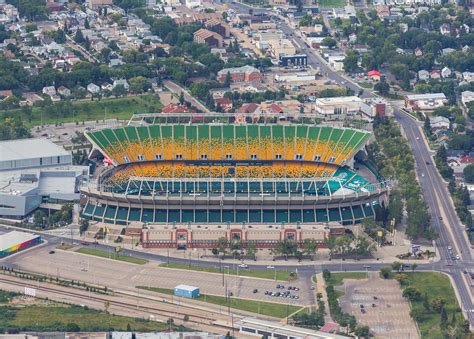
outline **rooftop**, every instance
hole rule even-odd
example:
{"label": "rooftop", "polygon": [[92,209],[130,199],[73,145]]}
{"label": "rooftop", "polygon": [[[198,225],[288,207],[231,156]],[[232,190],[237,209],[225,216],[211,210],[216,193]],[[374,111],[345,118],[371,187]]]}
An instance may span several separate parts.
{"label": "rooftop", "polygon": [[0,252],[22,243],[36,238],[40,235],[37,235],[25,232],[15,231],[13,231],[8,233],[0,235]]}
{"label": "rooftop", "polygon": [[61,147],[46,139],[36,139],[33,138],[29,139],[21,139],[5,141],[0,142],[0,162],[28,159],[34,159],[40,157],[63,156],[71,155],[71,154]]}
{"label": "rooftop", "polygon": [[317,104],[324,105],[329,105],[345,103],[360,102],[363,100],[356,96],[347,96],[345,97],[336,97],[322,98],[318,98],[316,101]]}

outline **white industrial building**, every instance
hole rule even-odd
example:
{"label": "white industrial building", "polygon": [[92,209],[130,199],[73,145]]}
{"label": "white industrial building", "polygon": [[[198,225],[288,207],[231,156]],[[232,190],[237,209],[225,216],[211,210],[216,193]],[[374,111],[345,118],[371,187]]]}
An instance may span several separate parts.
{"label": "white industrial building", "polygon": [[293,82],[308,82],[315,81],[316,79],[316,73],[314,72],[299,72],[295,73],[283,73],[275,74],[275,78],[274,78],[276,82],[286,82],[284,83]]}
{"label": "white industrial building", "polygon": [[343,114],[348,115],[352,115],[360,113],[363,113],[369,116],[374,116],[373,111],[371,107],[360,98],[356,96],[347,96],[345,97],[340,97],[320,98],[316,99],[314,108],[316,113],[327,116],[339,115]]}
{"label": "white industrial building", "polygon": [[88,166],[73,166],[71,153],[47,139],[21,139],[0,142],[0,216],[14,218],[23,218],[45,203],[58,207],[65,202],[79,200],[79,186],[83,177],[87,177],[89,173]]}

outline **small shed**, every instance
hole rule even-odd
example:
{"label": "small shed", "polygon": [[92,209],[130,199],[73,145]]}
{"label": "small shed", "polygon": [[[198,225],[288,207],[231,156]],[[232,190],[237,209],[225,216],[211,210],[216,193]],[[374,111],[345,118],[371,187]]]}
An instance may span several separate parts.
{"label": "small shed", "polygon": [[200,289],[197,287],[186,285],[179,285],[174,288],[174,295],[183,297],[188,298],[196,298],[200,296]]}

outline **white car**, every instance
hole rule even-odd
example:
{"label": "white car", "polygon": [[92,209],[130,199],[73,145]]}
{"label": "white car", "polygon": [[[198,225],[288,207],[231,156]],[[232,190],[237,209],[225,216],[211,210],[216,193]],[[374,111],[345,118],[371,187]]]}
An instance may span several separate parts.
{"label": "white car", "polygon": [[267,266],[267,269],[273,269],[276,267],[269,265],[271,266]]}
{"label": "white car", "polygon": [[246,264],[240,264],[239,267],[242,268],[248,268],[248,265]]}
{"label": "white car", "polygon": [[420,138],[418,137],[416,137],[416,140],[420,140]]}

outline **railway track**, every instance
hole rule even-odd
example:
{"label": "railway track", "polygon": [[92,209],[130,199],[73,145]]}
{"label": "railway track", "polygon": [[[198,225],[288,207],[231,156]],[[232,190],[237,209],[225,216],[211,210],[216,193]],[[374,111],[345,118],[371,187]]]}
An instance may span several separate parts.
{"label": "railway track", "polygon": [[[214,328],[218,327],[224,330],[231,330],[232,326],[227,326],[221,323],[216,322],[215,317],[192,314],[192,312],[185,312],[177,310],[166,310],[156,307],[142,305],[138,306],[138,304],[130,302],[114,300],[112,295],[110,299],[100,295],[91,296],[85,293],[80,293],[77,291],[68,291],[48,286],[39,286],[36,284],[25,282],[21,282],[0,277],[0,282],[21,287],[27,287],[42,291],[54,293],[60,295],[79,298],[86,300],[97,302],[108,302],[110,306],[116,306],[125,309],[145,311],[155,316],[161,316],[165,319],[173,318],[181,320],[186,315],[190,318],[185,323],[197,323],[195,324],[210,326]],[[122,294],[118,293],[117,296],[130,297],[129,295]],[[147,299],[144,301],[152,301],[154,300]],[[167,305],[175,305],[173,304],[164,304]]]}

